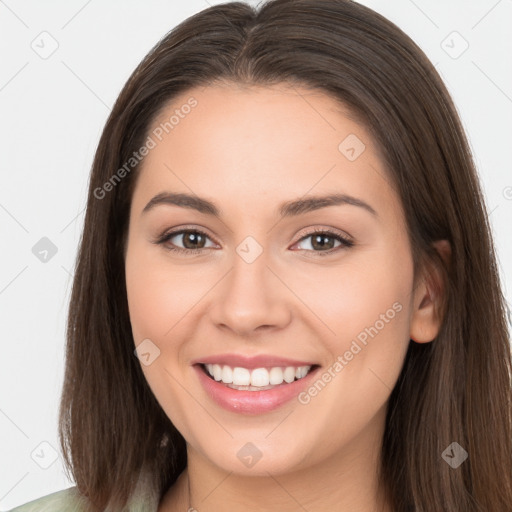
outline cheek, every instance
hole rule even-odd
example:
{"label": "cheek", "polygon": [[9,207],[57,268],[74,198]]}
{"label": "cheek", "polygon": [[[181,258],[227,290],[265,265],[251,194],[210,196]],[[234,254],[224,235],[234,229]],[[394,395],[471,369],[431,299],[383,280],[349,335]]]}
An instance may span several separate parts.
{"label": "cheek", "polygon": [[[317,290],[311,297],[315,300],[312,305],[335,334],[324,337],[333,361],[328,367],[334,377],[327,375],[329,382],[318,397],[317,405],[320,411],[329,410],[331,417],[329,423],[333,436],[339,435],[335,425],[345,425],[353,434],[366,423],[387,401],[400,373],[409,343],[410,296],[413,278],[413,265],[406,245],[401,249],[384,247],[363,258],[354,259],[354,264],[347,265],[339,272],[337,281],[325,279],[323,287],[317,286]],[[353,418],[347,423],[347,417]]]}
{"label": "cheek", "polygon": [[359,338],[364,344],[365,338],[370,338],[369,329],[374,335],[376,326],[383,350],[388,342],[400,344],[404,333],[407,337],[408,323],[406,309],[409,305],[412,287],[413,273],[412,261],[406,247],[399,249],[382,246],[370,251],[348,254],[338,267],[328,266],[320,266],[310,272],[298,273],[290,273],[287,277],[288,281],[293,283],[295,292],[315,315],[325,335],[324,339],[329,341],[330,352],[337,355],[348,350],[351,340]]}
{"label": "cheek", "polygon": [[148,345],[152,360],[146,365],[141,358],[141,368],[147,382],[155,397],[178,430],[187,432],[186,410],[189,397],[173,376],[178,368],[181,344],[180,339],[184,337],[180,330],[182,326],[180,322],[200,296],[191,288],[189,280],[184,276],[183,268],[173,268],[164,262],[159,251],[151,251],[142,244],[133,243],[129,245],[125,262],[127,295],[131,325],[135,347],[148,338],[158,349],[158,353],[153,345]]}
{"label": "cheek", "polygon": [[165,320],[169,317],[164,313],[173,311],[173,293],[165,293],[165,283],[162,283],[153,267],[148,266],[146,261],[142,258],[134,258],[135,264],[132,264],[130,258],[127,258],[126,273],[126,282],[129,311],[135,343],[137,344],[144,338],[156,339],[161,336],[165,328]]}
{"label": "cheek", "polygon": [[201,290],[197,288],[200,282],[181,266],[171,265],[160,251],[151,250],[135,246],[128,251],[126,261],[126,282],[129,311],[135,342],[139,343],[141,339],[150,338],[156,341],[166,339],[166,343],[172,342],[172,336],[168,336],[175,326],[191,309],[201,296]]}

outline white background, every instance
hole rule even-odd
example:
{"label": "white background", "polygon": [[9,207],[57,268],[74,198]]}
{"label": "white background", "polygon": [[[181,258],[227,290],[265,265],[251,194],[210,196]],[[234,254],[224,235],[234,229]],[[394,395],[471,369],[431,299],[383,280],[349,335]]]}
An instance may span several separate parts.
{"label": "white background", "polygon": [[[3,143],[0,164],[0,231],[1,235],[0,296],[1,354],[0,389],[0,509],[4,510],[71,485],[64,474],[60,457],[45,470],[42,466],[52,463],[53,449],[58,451],[57,414],[63,374],[64,334],[73,265],[82,224],[89,172],[98,140],[109,110],[132,71],[153,45],[177,23],[216,2],[203,0],[101,2],[97,0],[53,1],[49,2],[0,0],[0,139]],[[469,136],[484,189],[496,242],[504,288],[509,304],[512,290],[512,174],[511,170],[512,122],[512,0],[395,0],[363,0],[365,4],[392,20],[418,43],[438,69],[453,96]],[[57,248],[57,253],[44,264],[31,251],[41,237],[48,237]],[[43,60],[30,45],[51,49],[52,37],[58,44],[57,51]],[[464,39],[470,47],[456,59],[452,57],[463,49]]]}

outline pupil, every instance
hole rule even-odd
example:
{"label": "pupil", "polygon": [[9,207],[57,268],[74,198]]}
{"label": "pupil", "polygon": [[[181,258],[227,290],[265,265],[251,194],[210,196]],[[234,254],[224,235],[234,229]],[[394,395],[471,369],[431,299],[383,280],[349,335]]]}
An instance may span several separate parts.
{"label": "pupil", "polygon": [[[332,248],[332,241],[333,241],[332,237],[331,237],[327,235],[316,235],[313,237],[313,241],[312,246],[315,248]],[[324,243],[325,239],[329,239],[331,240],[331,244],[328,244]]]}
{"label": "pupil", "polygon": [[[190,232],[185,234],[184,239],[184,243],[185,247],[193,249],[198,248],[197,245],[198,240],[202,238],[202,235],[198,233]],[[187,247],[189,240],[192,240],[192,243],[190,247]],[[195,244],[194,246],[194,242],[195,240]],[[200,248],[202,247],[201,245]]]}

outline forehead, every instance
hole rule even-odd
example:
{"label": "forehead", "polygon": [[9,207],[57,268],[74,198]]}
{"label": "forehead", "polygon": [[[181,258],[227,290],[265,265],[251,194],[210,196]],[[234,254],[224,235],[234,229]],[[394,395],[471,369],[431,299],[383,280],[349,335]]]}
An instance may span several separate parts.
{"label": "forehead", "polygon": [[366,198],[383,207],[399,206],[376,147],[364,126],[357,122],[346,107],[322,91],[283,84],[272,86],[247,86],[219,84],[206,87],[190,89],[172,100],[159,114],[148,132],[155,144],[142,162],[136,193],[146,199],[163,191],[187,192],[233,202],[239,201],[241,205],[255,207],[256,197],[267,206],[303,195],[338,192]]}

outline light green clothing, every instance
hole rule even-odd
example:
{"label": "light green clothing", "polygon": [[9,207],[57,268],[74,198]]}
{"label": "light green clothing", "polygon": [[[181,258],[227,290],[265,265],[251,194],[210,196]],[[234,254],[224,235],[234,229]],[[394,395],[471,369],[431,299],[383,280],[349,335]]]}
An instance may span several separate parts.
{"label": "light green clothing", "polygon": [[[7,512],[89,512],[88,500],[79,494],[76,487],[72,487],[67,489],[50,494],[17,507]],[[157,512],[160,499],[159,494],[154,488],[150,478],[141,476],[139,479],[137,486],[128,504],[121,512]]]}

